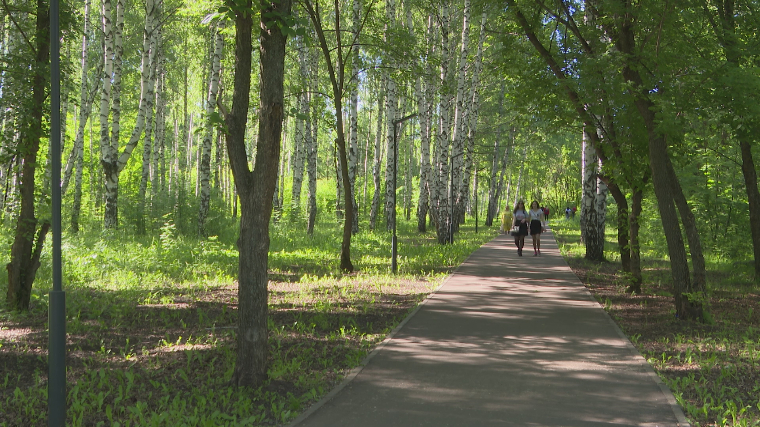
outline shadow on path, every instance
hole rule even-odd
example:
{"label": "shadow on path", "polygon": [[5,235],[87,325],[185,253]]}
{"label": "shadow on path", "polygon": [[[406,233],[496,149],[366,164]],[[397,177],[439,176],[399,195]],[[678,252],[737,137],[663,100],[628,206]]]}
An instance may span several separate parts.
{"label": "shadow on path", "polygon": [[650,369],[566,265],[551,234],[542,238],[542,256],[534,258],[532,249],[519,258],[511,239],[502,235],[476,251],[393,337],[350,382],[331,399],[322,402],[292,424],[299,426],[593,426],[600,425],[653,426],[686,425],[682,414],[667,391],[662,390]]}

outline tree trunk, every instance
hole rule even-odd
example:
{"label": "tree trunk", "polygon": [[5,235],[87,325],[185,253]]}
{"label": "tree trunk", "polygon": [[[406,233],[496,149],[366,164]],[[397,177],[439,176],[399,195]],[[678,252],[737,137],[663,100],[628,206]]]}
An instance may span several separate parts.
{"label": "tree trunk", "polygon": [[153,150],[153,136],[155,88],[157,68],[156,59],[157,39],[156,24],[160,19],[157,13],[159,5],[162,0],[156,0],[152,10],[146,10],[146,14],[150,12],[153,23],[151,27],[150,40],[150,52],[149,71],[148,78],[150,82],[146,94],[144,135],[143,142],[142,171],[138,197],[138,234],[145,233],[146,225],[145,211],[147,187],[150,181],[151,167],[151,162]]}
{"label": "tree trunk", "polygon": [[417,206],[417,230],[422,233],[427,231],[427,218],[429,207],[430,181],[431,170],[430,159],[431,115],[429,98],[427,96],[427,88],[428,84],[423,82],[423,78],[418,78],[416,82],[416,89],[417,93],[420,125],[420,175],[419,194]]}
{"label": "tree trunk", "polygon": [[449,154],[451,119],[451,98],[449,91],[451,76],[450,42],[449,37],[450,15],[448,2],[444,2],[440,7],[440,31],[441,39],[440,79],[438,84],[440,88],[438,135],[436,139],[435,162],[433,189],[431,196],[431,213],[436,226],[437,236],[439,245],[451,242],[450,227],[451,216],[449,203],[450,199],[448,192],[450,167],[449,162]]}
{"label": "tree trunk", "polygon": [[240,193],[241,205],[240,235],[238,241],[239,257],[238,290],[239,310],[237,344],[237,361],[231,381],[238,386],[258,387],[267,377],[268,333],[267,327],[269,226],[280,152],[282,125],[284,114],[284,65],[286,37],[275,22],[270,29],[267,25],[265,14],[290,15],[290,0],[281,0],[276,3],[261,2],[260,43],[260,91],[259,128],[254,171],[250,171],[245,145],[245,133],[249,99],[253,24],[251,14],[252,2],[248,0],[244,12],[238,12],[236,18],[235,69],[232,111],[224,115],[228,130],[227,146],[236,186]]}
{"label": "tree trunk", "polygon": [[212,141],[214,129],[212,121],[212,115],[214,114],[218,95],[222,53],[224,40],[222,34],[223,25],[221,20],[214,32],[214,45],[209,84],[209,88],[206,101],[206,122],[204,136],[202,144],[202,153],[200,161],[200,172],[201,189],[198,222],[198,234],[202,237],[206,235],[205,225],[210,206],[211,190],[210,182],[211,176],[211,161]]}
{"label": "tree trunk", "polygon": [[18,147],[19,152],[23,154],[20,191],[21,207],[10,255],[10,261],[6,266],[8,273],[8,284],[6,300],[11,309],[27,311],[29,307],[32,287],[40,262],[40,258],[46,236],[51,224],[46,220],[38,230],[38,220],[35,215],[35,173],[38,153],[43,132],[43,119],[46,94],[47,76],[50,52],[49,11],[47,3],[42,0],[37,0],[36,11],[35,46],[35,59],[30,67],[33,73],[32,80],[30,108],[20,127],[22,129]]}
{"label": "tree trunk", "polygon": [[316,94],[318,89],[318,54],[315,48],[309,55],[310,69],[308,73],[307,87],[309,87],[308,104],[312,107],[307,116],[306,127],[307,162],[308,180],[308,212],[307,231],[309,235],[313,235],[314,227],[316,223],[317,215],[317,202],[316,198],[317,188],[318,136],[318,118],[316,98]]}
{"label": "tree trunk", "polygon": [[[385,93],[386,97],[386,104],[385,108],[386,112],[386,128],[385,137],[386,141],[385,202],[385,208],[386,230],[391,231],[395,217],[394,204],[396,188],[393,187],[393,180],[394,168],[397,167],[395,155],[394,137],[395,129],[394,121],[397,119],[397,109],[398,99],[397,86],[392,74],[392,70],[397,66],[390,55],[384,61],[384,68],[386,87]],[[386,0],[386,25],[384,33],[384,41],[389,44],[392,43],[391,35],[395,28],[396,24],[396,8],[395,0]]]}
{"label": "tree trunk", "polygon": [[625,15],[617,27],[618,34],[612,35],[620,52],[624,54],[623,73],[625,80],[633,85],[632,91],[636,106],[647,128],[650,165],[655,193],[671,261],[671,269],[674,285],[674,295],[676,314],[679,318],[686,320],[699,320],[703,319],[704,282],[691,282],[685,248],[674,203],[677,196],[673,191],[678,181],[672,182],[674,175],[671,171],[665,138],[658,130],[655,116],[658,110],[648,96],[648,92],[638,71],[639,65],[633,58],[636,51],[632,15]]}
{"label": "tree trunk", "polygon": [[464,96],[467,64],[467,58],[469,50],[469,40],[470,0],[464,0],[463,19],[463,24],[461,38],[461,46],[457,73],[456,96],[454,108],[454,119],[452,135],[452,143],[451,160],[453,164],[451,182],[453,186],[451,203],[454,203],[454,217],[452,218],[453,232],[457,232],[460,221],[464,214],[464,191],[465,179],[464,175],[465,163],[465,150],[464,146],[465,134],[464,128],[467,121],[467,109]]}
{"label": "tree trunk", "polygon": [[757,175],[751,150],[751,146],[746,137],[740,137],[740,146],[742,158],[742,170],[748,199],[749,211],[750,228],[753,245],[755,281],[760,281],[760,193],[758,189]]}
{"label": "tree trunk", "polygon": [[[499,193],[498,189],[503,182],[503,175],[508,157],[508,144],[504,154],[503,163],[499,162],[499,156],[502,132],[503,109],[505,90],[505,85],[503,81],[500,86],[500,93],[498,103],[498,122],[495,127],[495,132],[492,155],[489,185],[488,204],[486,216],[485,225],[489,227],[493,226],[493,221],[497,214],[499,206]],[[502,166],[500,175],[498,169]]]}
{"label": "tree trunk", "polygon": [[580,222],[582,239],[586,249],[585,258],[589,260],[599,262],[604,260],[604,236],[599,227],[599,214],[596,201],[598,180],[597,181],[598,165],[598,160],[593,145],[589,141],[588,131],[584,129],[583,134],[583,157],[582,161],[583,173],[583,193],[581,205],[581,215]]}
{"label": "tree trunk", "polygon": [[349,185],[345,187],[350,189],[350,193],[348,196],[352,205],[353,216],[352,221],[352,233],[356,234],[359,230],[359,211],[357,202],[355,186],[357,165],[359,153],[358,142],[358,92],[360,67],[359,52],[359,41],[361,0],[352,0],[352,27],[353,39],[351,49],[351,65],[352,67],[350,84],[350,107],[348,159],[348,171]]}
{"label": "tree trunk", "polygon": [[[380,173],[382,162],[382,144],[384,116],[384,108],[385,104],[384,99],[385,92],[381,90],[381,92],[378,97],[378,107],[377,128],[376,132],[373,171],[373,196],[370,214],[370,222],[369,226],[370,230],[374,230],[376,226],[377,217],[379,210],[381,187],[381,177]],[[383,77],[383,82],[385,81],[385,77]]]}
{"label": "tree trunk", "polygon": [[631,282],[626,291],[630,293],[640,294],[642,290],[641,285],[643,281],[642,277],[641,268],[639,233],[640,227],[639,220],[642,209],[643,191],[641,187],[634,187],[631,202],[631,210],[629,218],[630,240],[630,270],[632,277]]}
{"label": "tree trunk", "polygon": [[629,242],[629,216],[627,199],[617,184],[609,179],[605,176],[600,175],[600,180],[601,178],[615,200],[617,207],[617,237],[622,267],[622,271],[631,273],[631,248]]}
{"label": "tree trunk", "polygon": [[309,110],[308,97],[308,92],[310,88],[307,87],[308,76],[307,49],[304,43],[304,36],[298,36],[295,41],[298,54],[299,66],[299,80],[303,89],[302,93],[299,94],[297,99],[299,115],[296,119],[294,140],[292,156],[292,179],[291,208],[293,216],[297,218],[300,214],[300,203],[304,172],[308,149],[306,145],[306,122]]}

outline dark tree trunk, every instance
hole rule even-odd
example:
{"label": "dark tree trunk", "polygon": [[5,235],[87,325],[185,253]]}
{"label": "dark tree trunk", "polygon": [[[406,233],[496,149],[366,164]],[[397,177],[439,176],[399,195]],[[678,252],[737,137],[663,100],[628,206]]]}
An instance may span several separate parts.
{"label": "dark tree trunk", "polygon": [[336,51],[337,67],[334,66],[324,33],[319,10],[315,10],[309,0],[305,3],[319,40],[319,43],[326,60],[326,64],[333,90],[333,101],[335,105],[336,117],[336,140],[339,171],[343,186],[342,196],[345,213],[345,217],[343,225],[343,236],[341,248],[340,270],[347,272],[352,272],[354,268],[350,258],[350,250],[354,215],[353,208],[353,194],[349,177],[345,136],[342,111],[342,99],[345,80],[344,70],[345,66],[342,50],[340,20],[340,14],[336,12],[341,8],[337,0],[335,4],[336,14],[334,15],[337,52]]}
{"label": "dark tree trunk", "polygon": [[624,272],[631,272],[631,257],[629,243],[629,227],[628,220],[629,216],[627,199],[617,184],[606,177],[600,176],[612,195],[617,205],[617,227],[618,231],[617,235],[622,267]]}
{"label": "dark tree trunk", "polygon": [[[656,107],[649,97],[638,70],[640,65],[633,62],[636,50],[632,16],[626,13],[617,26],[616,43],[619,50],[624,55],[623,76],[628,82],[633,84],[632,93],[637,108],[647,128],[650,166],[655,193],[671,262],[671,273],[673,278],[676,315],[682,320],[701,320],[703,316],[704,283],[695,283],[691,281],[686,253],[675,205],[676,198],[675,189],[677,182],[672,182],[674,175],[670,166],[665,137],[657,131],[656,114]],[[621,0],[621,6],[630,7],[625,0]]]}
{"label": "dark tree trunk", "polygon": [[630,270],[632,277],[631,282],[626,291],[630,293],[640,294],[642,281],[639,234],[640,227],[639,220],[642,211],[643,191],[641,188],[634,188],[631,201],[631,210],[629,218],[630,244]]}
{"label": "dark tree trunk", "polygon": [[741,138],[740,144],[742,157],[742,170],[744,178],[749,205],[749,212],[750,228],[753,245],[754,261],[755,280],[760,282],[760,193],[758,189],[757,176],[750,145],[746,138]]}
{"label": "dark tree trunk", "polygon": [[[245,133],[248,109],[250,84],[252,40],[252,19],[250,10],[254,4],[248,0],[242,12],[238,12],[236,19],[235,69],[232,110],[224,115],[228,129],[227,146],[236,187],[240,196],[241,210],[240,235],[237,244],[239,252],[238,291],[238,310],[237,361],[231,382],[239,386],[258,387],[267,377],[268,335],[267,327],[269,224],[273,206],[273,199],[279,161],[283,114],[285,36],[276,24],[268,29],[263,17],[260,26],[260,95],[259,132],[254,170],[250,172],[245,149]],[[281,16],[290,14],[290,0],[281,0],[275,4],[263,0],[259,5],[262,15],[273,12]]]}
{"label": "dark tree trunk", "polygon": [[698,289],[706,289],[706,267],[700,239],[693,213],[688,203],[669,157],[666,159],[668,169],[669,177],[668,181],[672,187],[672,191],[674,196],[674,201],[678,209],[685,232],[689,246],[689,251],[692,260],[693,280],[693,286]]}
{"label": "dark tree trunk", "polygon": [[7,265],[8,276],[7,303],[11,309],[28,310],[29,306],[32,286],[39,266],[42,249],[50,224],[45,221],[37,231],[38,220],[35,216],[35,171],[40,143],[43,131],[43,111],[46,96],[47,74],[50,53],[49,12],[47,3],[42,0],[37,0],[35,54],[35,61],[31,67],[34,72],[32,79],[32,99],[31,108],[23,124],[18,149],[23,156],[20,191],[21,207],[11,251],[11,261]]}

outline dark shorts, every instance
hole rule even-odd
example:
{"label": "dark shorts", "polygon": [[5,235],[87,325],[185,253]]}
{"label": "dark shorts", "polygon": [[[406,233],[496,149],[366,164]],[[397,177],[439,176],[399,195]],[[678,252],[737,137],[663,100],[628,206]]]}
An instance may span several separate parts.
{"label": "dark shorts", "polygon": [[542,230],[542,225],[540,220],[532,220],[530,224],[530,234],[533,235],[537,234],[541,234]]}

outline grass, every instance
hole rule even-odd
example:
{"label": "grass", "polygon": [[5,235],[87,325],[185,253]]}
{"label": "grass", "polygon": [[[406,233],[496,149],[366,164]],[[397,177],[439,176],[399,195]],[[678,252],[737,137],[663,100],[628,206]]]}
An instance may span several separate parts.
{"label": "grass", "polygon": [[646,229],[643,240],[649,243],[642,252],[643,294],[633,296],[626,294],[627,276],[622,272],[617,250],[615,229],[608,228],[606,250],[609,262],[597,264],[586,261],[577,221],[558,220],[553,225],[561,251],[576,274],[618,324],[671,390],[693,426],[760,426],[760,310],[760,289],[752,279],[751,263],[731,260],[718,253],[707,253],[708,301],[709,323],[684,322],[675,318],[669,268],[669,263],[663,254],[652,247],[662,248],[662,244],[652,245],[661,236],[652,236],[656,228]]}
{"label": "grass", "polygon": [[[484,230],[476,235],[470,226],[463,226],[454,245],[437,245],[434,234],[417,234],[414,221],[399,223],[399,275],[390,275],[390,234],[365,230],[353,238],[352,257],[358,272],[345,276],[338,271],[340,232],[337,224],[322,223],[313,237],[307,236],[300,224],[283,221],[273,224],[270,258],[269,311],[270,349],[268,379],[260,389],[233,388],[229,384],[235,362],[236,289],[237,254],[234,243],[215,238],[200,240],[181,237],[168,219],[157,237],[89,234],[64,236],[64,288],[67,294],[67,388],[68,426],[157,426],[280,425],[289,421],[329,391],[349,371],[456,267],[475,249],[495,236],[496,230]],[[50,288],[49,252],[44,254],[29,313],[0,313],[0,426],[39,425],[46,423],[47,365],[47,293]],[[7,257],[10,250],[1,243],[0,255]],[[7,285],[0,274],[0,293]]]}

